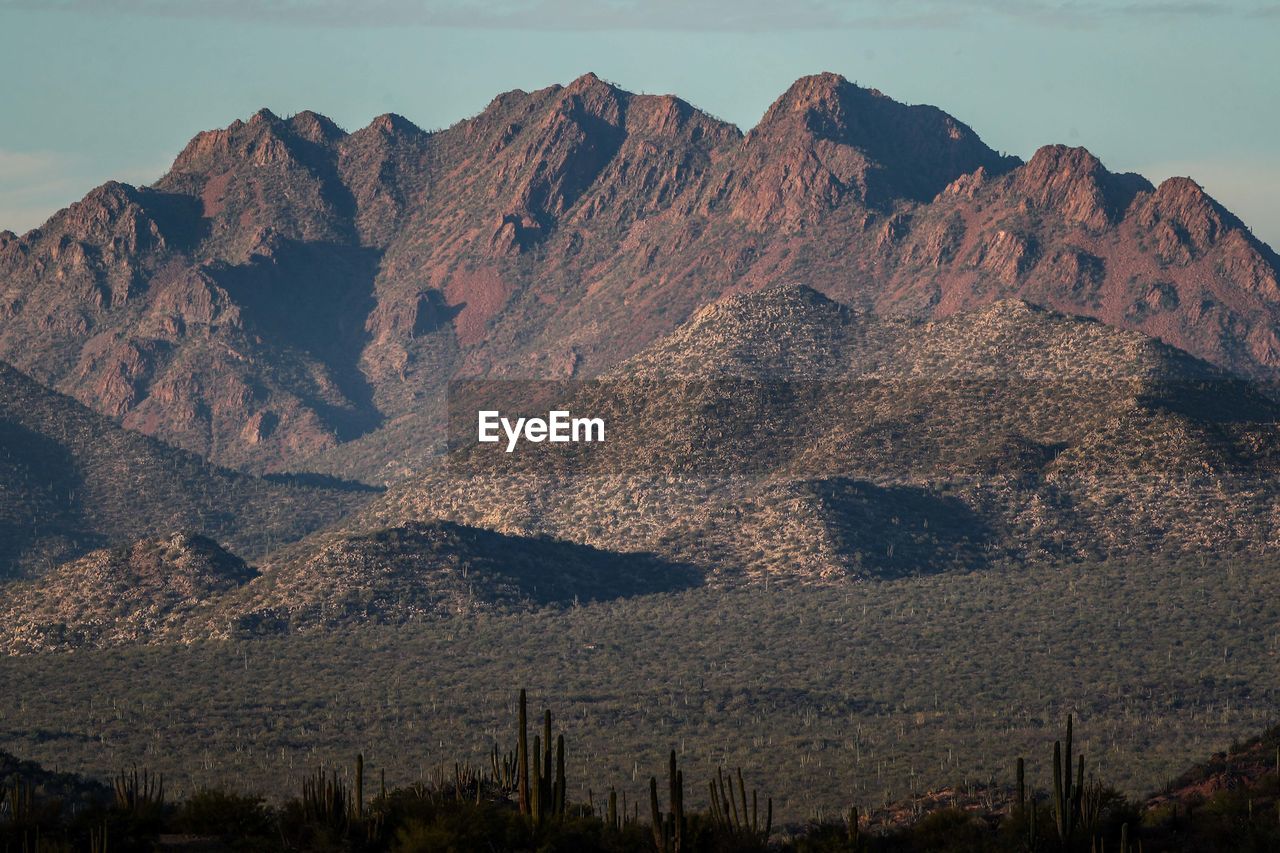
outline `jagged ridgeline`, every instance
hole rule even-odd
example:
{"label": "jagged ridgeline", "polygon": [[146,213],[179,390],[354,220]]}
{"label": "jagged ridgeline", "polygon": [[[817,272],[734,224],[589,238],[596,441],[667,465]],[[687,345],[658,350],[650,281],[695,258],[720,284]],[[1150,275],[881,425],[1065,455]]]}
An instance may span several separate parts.
{"label": "jagged ridgeline", "polygon": [[[1013,301],[932,322],[884,319],[851,310],[804,286],[781,286],[719,302],[598,381],[542,389],[509,383],[477,383],[459,393],[457,451],[415,480],[393,488],[347,524],[357,529],[417,518],[448,518],[517,535],[543,534],[621,551],[648,551],[702,568],[712,582],[819,582],[988,565],[1003,560],[1081,560],[1159,553],[1263,551],[1274,536],[1277,407],[1258,388],[1150,338]],[[575,413],[602,417],[609,423],[608,440],[594,445],[476,445],[475,406],[486,395],[527,405],[538,393]]]}
{"label": "jagged ridgeline", "polygon": [[1185,177],[1154,186],[1140,176],[1111,173],[1085,149],[1046,145],[1027,162],[992,151],[972,128],[935,107],[906,105],[830,73],[806,77],[791,85],[747,134],[675,97],[633,94],[587,73],[566,86],[502,93],[475,117],[432,133],[390,114],[350,133],[311,111],[284,118],[266,111],[194,137],[152,188],[106,183],[25,236],[0,232],[0,357],[123,424],[224,463],[252,470],[314,470],[379,483],[409,475],[439,446],[446,383],[471,377],[587,378],[609,371],[726,294],[788,280],[801,280],[845,304],[887,315],[939,318],[1014,297],[1152,335],[1221,367],[1268,381],[1280,375],[1280,260],[1237,219]]}
{"label": "jagged ridgeline", "polygon": [[288,480],[273,482],[219,468],[192,454],[170,448],[146,436],[126,430],[68,398],[48,390],[13,368],[0,363],[0,577],[22,572],[41,573],[58,563],[109,544],[119,544],[150,534],[188,528],[213,537],[244,556],[257,556],[331,522],[369,496],[366,491],[316,486]]}

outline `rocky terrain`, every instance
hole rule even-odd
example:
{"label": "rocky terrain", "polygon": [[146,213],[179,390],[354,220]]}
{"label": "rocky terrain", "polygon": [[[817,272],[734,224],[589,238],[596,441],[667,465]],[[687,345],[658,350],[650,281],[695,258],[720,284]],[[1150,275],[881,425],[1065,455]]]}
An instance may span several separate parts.
{"label": "rocky terrain", "polygon": [[[14,588],[3,648],[15,652],[62,647],[289,632],[367,622],[399,624],[452,614],[527,610],[699,586],[827,586],[958,569],[1237,554],[1260,557],[1276,545],[1279,405],[1252,383],[1143,335],[1010,299],[940,320],[893,319],[854,310],[804,286],[784,285],[730,297],[697,312],[689,322],[594,381],[547,383],[480,382],[454,389],[461,441],[454,451],[335,522],[257,559],[258,577],[209,541],[197,562],[208,578],[193,581],[180,545],[147,540],[120,551],[99,551]],[[477,401],[513,413],[551,398],[609,424],[602,444],[526,444],[511,453],[472,441]]]}
{"label": "rocky terrain", "polygon": [[35,579],[8,583],[0,600],[0,656],[75,649],[295,632],[369,623],[397,625],[452,614],[516,612],[546,605],[566,607],[635,595],[686,589],[702,582],[698,571],[644,554],[619,554],[546,538],[512,536],[447,522],[417,523],[345,537],[316,548],[296,547],[275,558],[264,575],[208,538],[186,533],[141,539],[129,545],[97,550],[48,570]]}
{"label": "rocky terrain", "polygon": [[334,484],[316,485],[292,477],[270,481],[220,468],[191,453],[176,450],[146,436],[125,429],[71,399],[47,389],[15,369],[0,362],[0,578],[17,573],[36,574],[98,548],[186,528],[196,529],[245,555],[255,556],[331,523],[370,496],[367,491]]}
{"label": "rocky terrain", "polygon": [[445,518],[519,535],[544,534],[620,551],[648,551],[702,568],[713,583],[823,583],[983,565],[1009,560],[1067,561],[1153,554],[1262,552],[1274,541],[1277,407],[1254,386],[1148,337],[1010,300],[938,321],[887,320],[855,312],[806,287],[786,286],[734,297],[699,312],[688,324],[611,372],[568,395],[567,409],[604,417],[613,430],[601,445],[528,445],[508,455],[499,446],[471,444],[418,477],[391,489],[343,524],[377,526],[417,518]]}
{"label": "rocky terrain", "polygon": [[857,309],[889,316],[940,318],[1013,297],[1142,332],[1251,379],[1274,380],[1280,367],[1277,255],[1188,178],[1153,186],[1139,176],[1110,174],[1088,151],[1048,145],[1025,163],[990,150],[965,124],[930,106],[907,106],[830,73],[799,79],[746,135],[673,96],[633,95],[589,74],[565,86],[502,94],[474,118],[431,133],[390,114],[351,134],[313,112],[282,118],[267,111],[195,137],[154,187],[105,184],[27,235],[0,234],[0,357],[121,423],[226,464],[257,471],[311,469],[380,483],[409,476],[441,448],[447,382],[472,377],[582,378],[601,375],[726,294],[795,279]]}
{"label": "rocky terrain", "polygon": [[687,588],[701,581],[696,571],[642,554],[616,554],[589,547],[545,538],[517,537],[448,522],[417,523],[341,538],[293,559],[278,560],[265,576],[221,600],[208,619],[190,621],[183,632],[190,637],[270,633],[323,628],[355,623],[400,624],[446,614],[518,611],[540,605],[573,606],[580,603]]}
{"label": "rocky terrain", "polygon": [[218,595],[250,581],[257,573],[211,540],[197,535],[177,533],[169,537],[142,539],[129,546],[98,550],[51,570],[37,580],[8,584],[0,608],[0,652],[15,654],[89,647],[96,648],[157,639],[190,621],[201,607]]}
{"label": "rocky terrain", "polygon": [[[799,79],[746,135],[672,96],[634,95],[588,74],[565,86],[501,95],[475,117],[432,133],[390,114],[351,134],[312,112],[282,118],[267,111],[195,137],[153,187],[106,184],[26,235],[0,234],[0,359],[0,443],[0,566],[50,585],[13,587],[8,650],[304,629],[353,621],[411,621],[436,614],[517,609],[700,585],[824,585],[1012,563],[1264,552],[1276,542],[1277,406],[1268,384],[1280,377],[1278,257],[1187,178],[1153,186],[1139,176],[1111,174],[1086,150],[1048,145],[1026,162],[993,151],[966,125],[931,106],[908,106],[830,74]],[[476,449],[467,438],[480,400],[530,414],[554,399],[611,424],[602,446]],[[201,587],[156,543],[176,529],[208,537]],[[94,598],[103,585],[118,591],[107,613]],[[386,495],[339,477],[392,484]]]}

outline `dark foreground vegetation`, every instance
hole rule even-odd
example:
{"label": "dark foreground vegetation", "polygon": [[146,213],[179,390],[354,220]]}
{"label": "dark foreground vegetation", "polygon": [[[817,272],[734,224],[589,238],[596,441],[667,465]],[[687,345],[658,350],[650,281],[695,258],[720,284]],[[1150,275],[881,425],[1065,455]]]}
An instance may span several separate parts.
{"label": "dark foreground vegetation", "polygon": [[[691,778],[671,750],[664,778],[650,777],[646,801],[630,801],[614,787],[572,802],[568,793],[574,768],[569,744],[547,709],[531,736],[525,692],[521,690],[514,736],[507,745],[494,744],[486,767],[462,762],[440,767],[431,780],[389,790],[383,773],[373,782],[361,754],[350,769],[317,769],[304,779],[298,794],[275,806],[259,796],[224,787],[199,789],[177,802],[167,801],[164,779],[138,768],[122,771],[109,787],[0,755],[0,850],[37,853],[84,850],[94,853],[164,849],[250,851],[631,851],[731,853],[768,850],[816,853],[851,851],[1268,851],[1280,849],[1280,726],[1190,771],[1159,796],[1138,804],[1093,775],[1085,755],[1076,752],[1072,718],[1067,717],[1065,736],[1052,744],[1052,783],[1045,791],[1028,786],[1023,758],[1017,760],[1013,783],[935,794],[928,808],[920,797],[866,813],[852,803],[842,819],[775,827],[772,798],[748,784],[742,769],[719,769],[708,779]],[[686,806],[686,795],[701,789],[703,809]]]}
{"label": "dark foreground vegetation", "polygon": [[[1075,714],[1078,744],[1096,774],[1132,797],[1161,788],[1183,770],[1190,756],[1206,756],[1241,734],[1269,728],[1280,705],[1280,573],[1273,564],[1228,563],[1153,563],[945,574],[826,590],[695,590],[506,615],[466,615],[401,626],[371,626],[251,640],[93,650],[0,658],[0,749],[58,769],[103,779],[134,763],[166,776],[170,799],[231,783],[280,803],[299,792],[303,776],[318,765],[344,767],[361,751],[394,788],[427,778],[456,760],[486,766],[492,745],[510,740],[517,687],[527,685],[532,704],[554,708],[572,733],[571,800],[617,785],[635,803],[673,747],[689,773],[704,781],[719,767],[742,767],[773,795],[776,826],[838,817],[853,803],[876,809],[916,792],[1007,783],[1018,756],[1026,757],[1028,784],[1047,788],[1051,745],[1067,714]],[[701,783],[691,789],[690,804],[703,809]]]}

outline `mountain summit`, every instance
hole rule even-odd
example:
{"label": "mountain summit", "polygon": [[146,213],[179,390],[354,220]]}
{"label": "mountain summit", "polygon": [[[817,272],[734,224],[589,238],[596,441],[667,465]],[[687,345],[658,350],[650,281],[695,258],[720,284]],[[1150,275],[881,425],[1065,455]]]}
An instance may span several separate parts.
{"label": "mountain summit", "polygon": [[389,114],[350,134],[316,112],[280,117],[267,110],[195,137],[153,188],[107,183],[27,235],[0,235],[0,358],[121,423],[226,464],[257,472],[306,469],[384,482],[410,474],[435,451],[441,434],[443,393],[452,379],[472,377],[591,377],[611,369],[726,295],[797,279],[855,310],[926,320],[1014,298],[1144,333],[1248,378],[1280,378],[1280,258],[1190,179],[1173,179],[1155,187],[1139,176],[1113,173],[1085,149],[1046,145],[1026,163],[991,150],[968,125],[932,106],[908,106],[830,73],[802,78],[787,90],[747,135],[676,97],[632,94],[589,73],[566,85],[500,94],[479,115],[431,133]]}

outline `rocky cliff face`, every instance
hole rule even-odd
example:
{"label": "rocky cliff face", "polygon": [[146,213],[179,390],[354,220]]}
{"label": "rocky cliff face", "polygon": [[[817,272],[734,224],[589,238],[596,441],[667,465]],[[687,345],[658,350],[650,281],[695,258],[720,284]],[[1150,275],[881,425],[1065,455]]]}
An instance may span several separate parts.
{"label": "rocky cliff face", "polygon": [[796,81],[747,135],[672,96],[634,95],[588,74],[565,86],[501,95],[475,117],[433,134],[389,114],[350,134],[313,112],[282,119],[266,111],[194,138],[154,188],[106,184],[27,235],[0,234],[0,357],[123,423],[223,462],[256,470],[310,468],[381,480],[412,473],[435,450],[446,383],[468,376],[584,377],[608,370],[723,296],[780,280],[800,280],[861,311],[936,318],[1013,297],[1142,332],[1251,378],[1272,380],[1280,369],[1280,259],[1188,178],[1152,186],[1139,176],[1112,174],[1088,151],[1049,145],[1025,164],[990,150],[969,127],[931,106],[906,106],[829,73]]}

